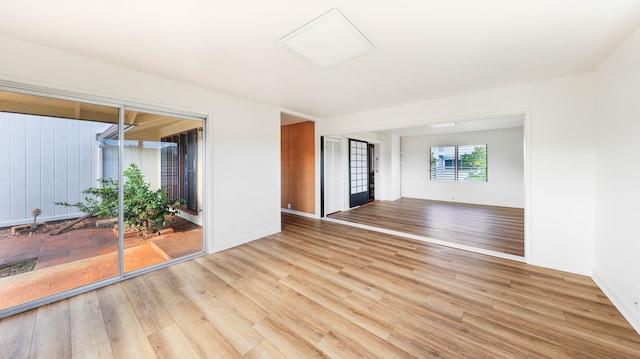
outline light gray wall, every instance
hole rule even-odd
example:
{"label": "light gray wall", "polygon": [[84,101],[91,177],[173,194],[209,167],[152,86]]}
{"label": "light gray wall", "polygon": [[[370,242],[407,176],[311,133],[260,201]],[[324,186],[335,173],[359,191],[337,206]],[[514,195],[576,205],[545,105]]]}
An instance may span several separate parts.
{"label": "light gray wall", "polygon": [[[439,135],[401,137],[401,185],[402,197],[407,197],[488,205],[524,208],[524,141],[522,128],[514,128],[499,130],[470,132]],[[430,147],[458,145],[482,145],[487,144],[488,182],[470,182],[438,181],[430,180],[429,160],[430,156]]]}
{"label": "light gray wall", "polygon": [[640,334],[640,305],[634,303],[634,299],[640,296],[640,245],[638,225],[640,217],[640,170],[638,145],[640,141],[640,109],[638,97],[640,93],[640,30],[638,30],[609,57],[597,70],[597,113],[598,123],[596,177],[596,219],[595,262],[594,277],[599,285]]}
{"label": "light gray wall", "polygon": [[100,155],[95,135],[110,126],[94,122],[5,113],[0,112],[0,134],[6,138],[0,142],[0,162],[4,168],[0,171],[0,227],[28,223],[34,220],[30,213],[33,208],[40,208],[43,212],[38,218],[38,222],[77,217],[83,215],[74,207],[66,207],[53,204],[60,201],[75,203],[81,200],[84,196],[81,192],[87,188],[96,186],[99,173],[99,164],[94,160]]}

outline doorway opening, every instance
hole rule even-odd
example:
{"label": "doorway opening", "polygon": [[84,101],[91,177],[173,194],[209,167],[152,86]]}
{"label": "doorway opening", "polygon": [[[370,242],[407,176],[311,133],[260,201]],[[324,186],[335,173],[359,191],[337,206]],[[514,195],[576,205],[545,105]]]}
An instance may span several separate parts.
{"label": "doorway opening", "polygon": [[315,194],[315,168],[316,164],[315,157],[315,122],[306,119],[281,112],[281,210],[306,215],[314,215],[316,207]]}
{"label": "doorway opening", "polygon": [[375,156],[371,154],[374,152],[374,145],[362,140],[349,139],[349,207],[352,208],[368,203],[375,198],[375,189],[373,169],[373,163]]}
{"label": "doorway opening", "polygon": [[[363,160],[365,155],[358,152],[361,141],[344,139],[342,145],[343,151],[349,150],[349,155],[344,155],[343,167],[350,172],[343,175],[343,182],[348,185],[342,191],[345,202],[341,213],[335,213],[325,218],[359,226],[363,226],[421,237],[428,241],[483,253],[489,251],[498,256],[507,256],[511,259],[524,260],[527,244],[525,222],[527,218],[526,204],[529,200],[527,171],[528,155],[526,148],[528,135],[526,121],[528,114],[524,111],[491,117],[471,119],[457,122],[450,126],[423,126],[354,133],[345,136],[356,138],[373,138],[380,143],[372,154],[367,143],[367,171],[378,183],[377,196],[369,189],[366,199],[357,198],[363,164],[358,162]],[[468,145],[475,143],[488,144],[488,181],[436,181],[431,177],[429,149],[434,146]],[[473,241],[462,241],[454,228],[469,211],[487,213],[504,210],[503,220],[487,219],[469,220],[467,224],[458,229],[473,237]],[[510,235],[505,240],[511,243],[495,245],[490,243],[479,245],[481,236],[483,242],[490,242],[494,235],[480,231],[493,225],[498,226]],[[452,225],[447,227],[443,215],[453,216]],[[378,199],[375,203],[362,207],[371,199]],[[431,211],[429,216],[420,216],[427,210]],[[325,187],[325,197],[331,195]],[[417,233],[414,227],[424,229]]]}
{"label": "doorway opening", "polygon": [[368,172],[369,194],[369,202],[374,201],[375,199],[375,174],[376,168],[375,170],[376,164],[375,145],[370,143],[368,145]]}

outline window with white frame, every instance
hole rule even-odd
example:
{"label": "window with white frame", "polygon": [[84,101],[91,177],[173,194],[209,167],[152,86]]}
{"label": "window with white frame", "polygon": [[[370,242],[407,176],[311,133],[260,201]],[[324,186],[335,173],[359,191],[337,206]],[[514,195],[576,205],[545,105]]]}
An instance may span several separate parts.
{"label": "window with white frame", "polygon": [[430,179],[438,181],[487,182],[487,144],[482,145],[468,145],[448,146],[430,147]]}

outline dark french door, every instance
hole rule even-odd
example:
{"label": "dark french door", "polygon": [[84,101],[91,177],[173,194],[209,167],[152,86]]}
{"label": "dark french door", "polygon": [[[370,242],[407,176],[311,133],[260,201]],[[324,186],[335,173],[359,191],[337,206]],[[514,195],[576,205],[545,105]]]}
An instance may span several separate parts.
{"label": "dark french door", "polygon": [[375,163],[376,159],[375,152],[375,148],[374,144],[368,144],[368,175],[369,201],[375,201]]}
{"label": "dark french door", "polygon": [[369,144],[364,141],[349,139],[349,177],[350,189],[349,202],[351,208],[370,202],[370,187],[369,174],[370,170],[369,155]]}

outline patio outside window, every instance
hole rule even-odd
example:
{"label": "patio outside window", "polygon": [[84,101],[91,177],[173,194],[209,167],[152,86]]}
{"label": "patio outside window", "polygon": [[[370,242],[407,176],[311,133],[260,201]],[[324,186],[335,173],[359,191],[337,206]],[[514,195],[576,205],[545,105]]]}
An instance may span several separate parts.
{"label": "patio outside window", "polygon": [[0,317],[31,308],[35,301],[51,301],[76,293],[127,278],[128,273],[144,271],[204,252],[201,209],[203,205],[200,187],[202,183],[204,142],[201,137],[204,121],[197,118],[131,108],[125,106],[66,100],[30,94],[0,91],[0,133],[6,134],[6,141],[0,141],[0,162],[6,166],[0,173],[0,256]]}

